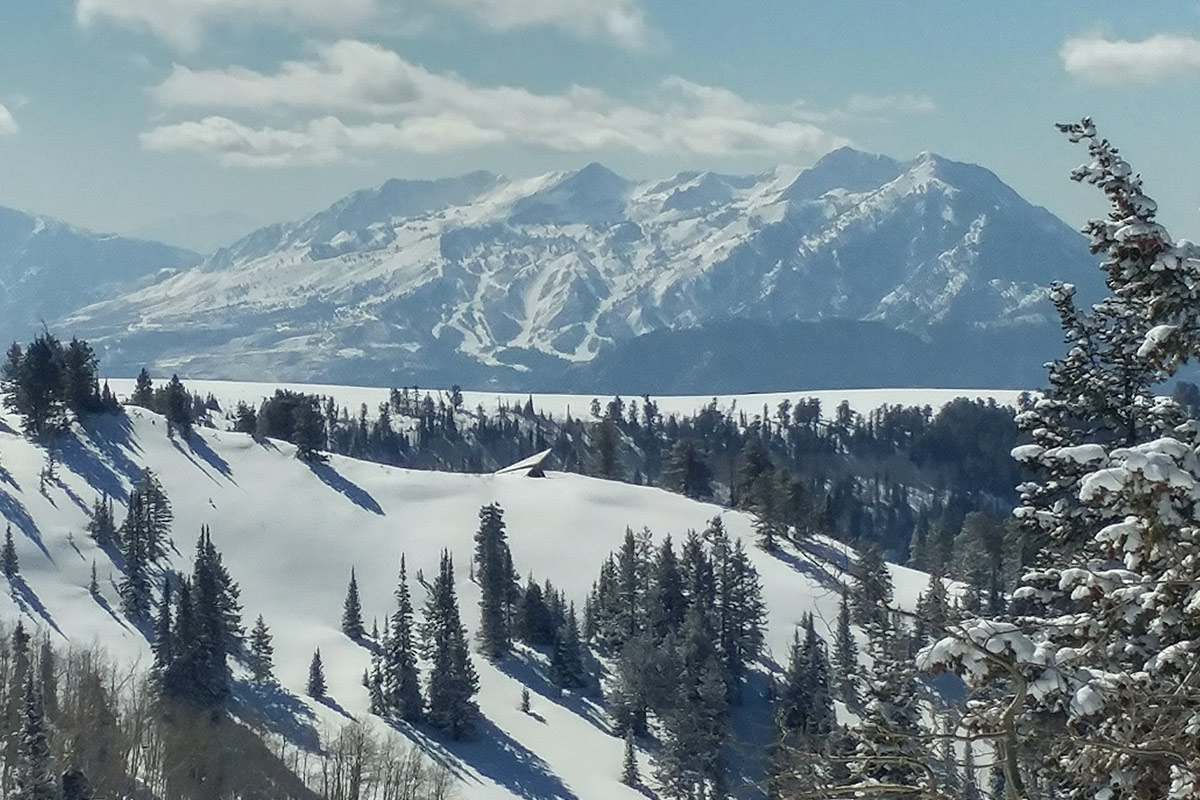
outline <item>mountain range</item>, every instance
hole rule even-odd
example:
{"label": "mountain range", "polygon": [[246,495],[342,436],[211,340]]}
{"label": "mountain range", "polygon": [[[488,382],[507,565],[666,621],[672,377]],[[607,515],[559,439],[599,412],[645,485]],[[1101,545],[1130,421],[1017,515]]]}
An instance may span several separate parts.
{"label": "mountain range", "polygon": [[[739,391],[835,385],[1034,385],[1062,340],[1044,289],[1052,279],[1098,288],[1100,279],[1083,237],[1045,209],[1031,205],[987,169],[926,153],[904,162],[843,147],[802,172],[781,168],[750,177],[691,171],[660,181],[631,182],[599,164],[518,181],[483,172],[433,181],[394,180],[353,194],[305,220],[264,227],[188,268],[159,273],[144,282],[117,280],[98,301],[60,310],[58,326],[92,341],[112,374],[152,371],[237,379],[313,380],[382,385],[450,385],[520,390],[665,391]],[[158,256],[173,268],[188,260],[180,250]]]}

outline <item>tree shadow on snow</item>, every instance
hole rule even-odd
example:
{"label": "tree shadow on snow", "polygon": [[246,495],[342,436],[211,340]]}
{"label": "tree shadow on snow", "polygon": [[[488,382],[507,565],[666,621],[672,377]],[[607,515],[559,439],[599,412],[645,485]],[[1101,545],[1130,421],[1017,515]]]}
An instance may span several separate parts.
{"label": "tree shadow on snow", "polygon": [[73,472],[81,476],[97,493],[121,501],[128,500],[124,482],[135,483],[141,478],[142,469],[128,454],[142,451],[134,439],[131,420],[124,413],[108,413],[85,418],[79,426],[92,447],[88,447],[76,436],[65,436],[60,439],[59,450],[61,461]]}
{"label": "tree shadow on snow", "polygon": [[234,683],[233,692],[237,715],[252,726],[266,729],[283,737],[292,744],[314,751],[320,748],[320,738],[315,726],[316,716],[309,707],[296,696],[276,683],[261,683],[239,680]]}
{"label": "tree shadow on snow", "polygon": [[205,438],[201,434],[194,433],[186,439],[190,450],[206,462],[209,466],[235,485],[238,485],[232,476],[232,470],[228,462],[213,450]]}
{"label": "tree shadow on snow", "polygon": [[[481,718],[471,739],[457,742],[450,742],[434,739],[415,729],[408,731],[409,735],[428,756],[449,769],[465,783],[475,781],[474,777],[462,769],[462,765],[468,765],[481,775],[493,781],[515,795],[528,800],[579,800],[576,796],[539,756],[513,739],[488,719]],[[470,787],[464,787],[464,795],[471,796]]]}
{"label": "tree shadow on snow", "polygon": [[563,708],[586,720],[603,732],[611,735],[612,731],[602,706],[591,699],[570,690],[563,690],[547,678],[540,664],[527,652],[517,650],[513,655],[496,663],[496,667],[502,672],[517,681],[545,700]]}
{"label": "tree shadow on snow", "polygon": [[42,540],[35,522],[23,504],[6,490],[0,487],[0,516],[17,527],[24,535],[36,544],[43,554],[53,562],[49,552]]}
{"label": "tree shadow on snow", "polygon": [[843,584],[828,570],[813,562],[810,557],[796,554],[777,545],[775,549],[767,552],[771,556],[784,563],[796,571],[810,578],[827,589],[839,594],[843,591]]}
{"label": "tree shadow on snow", "polygon": [[48,610],[22,576],[16,575],[10,581],[10,586],[12,590],[12,597],[23,612],[31,616],[35,614],[62,636],[61,630]]}
{"label": "tree shadow on snow", "polygon": [[384,515],[384,511],[378,503],[368,492],[341,475],[327,463],[319,462],[312,462],[307,465],[316,477],[332,489],[343,495],[352,502],[362,508],[378,515]]}

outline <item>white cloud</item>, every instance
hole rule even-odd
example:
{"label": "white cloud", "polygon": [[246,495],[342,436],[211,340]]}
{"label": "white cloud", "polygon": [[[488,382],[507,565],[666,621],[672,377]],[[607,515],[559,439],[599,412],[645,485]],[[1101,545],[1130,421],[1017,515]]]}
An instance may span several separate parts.
{"label": "white cloud", "polygon": [[1147,84],[1200,71],[1200,40],[1193,37],[1159,34],[1140,41],[1112,40],[1096,35],[1082,36],[1069,39],[1063,44],[1060,53],[1066,71],[1091,82],[1113,86]]}
{"label": "white cloud", "polygon": [[146,31],[183,50],[194,51],[202,45],[209,30],[215,26],[254,23],[272,24],[303,30],[350,32],[363,29],[368,21],[377,22],[382,18],[406,21],[417,19],[430,10],[448,10],[498,32],[535,27],[556,28],[580,37],[604,40],[632,49],[645,48],[651,36],[639,0],[408,0],[402,3],[395,0],[76,0],[76,21],[86,27],[103,20],[132,29]]}
{"label": "white cloud", "polygon": [[503,31],[536,26],[556,27],[584,38],[604,39],[632,49],[640,49],[648,44],[650,33],[643,11],[636,0],[434,0],[437,4],[454,9],[463,14],[472,17],[495,30]]}
{"label": "white cloud", "polygon": [[527,146],[572,153],[620,150],[641,153],[715,156],[764,155],[780,158],[820,153],[847,142],[803,118],[798,107],[754,103],[727,89],[701,85],[676,77],[666,78],[636,102],[620,100],[598,90],[576,86],[556,94],[539,94],[520,87],[476,85],[452,74],[433,73],[380,46],[345,40],[319,49],[312,61],[286,63],[270,75],[236,67],[223,70],[193,70],[178,66],[152,93],[164,108],[239,111],[249,115],[310,113],[314,119],[284,128],[245,122],[218,115],[158,127],[141,135],[144,147],[161,151],[196,150],[231,165],[275,166],[331,162],[369,151],[391,149],[425,154],[453,152],[481,146]]}
{"label": "white cloud", "polygon": [[891,116],[907,114],[919,114],[936,112],[937,107],[934,101],[926,95],[907,94],[878,96],[863,94],[855,94],[848,101],[845,109],[848,114],[866,116]]}
{"label": "white cloud", "polygon": [[201,45],[209,28],[221,24],[250,22],[279,24],[289,27],[318,30],[349,30],[367,20],[377,9],[380,0],[76,0],[76,20],[80,25],[89,26],[102,19],[130,28],[145,30],[181,49],[194,51]]}
{"label": "white cloud", "polygon": [[0,136],[5,135],[12,135],[19,132],[19,128],[9,109],[4,105],[0,103]]}

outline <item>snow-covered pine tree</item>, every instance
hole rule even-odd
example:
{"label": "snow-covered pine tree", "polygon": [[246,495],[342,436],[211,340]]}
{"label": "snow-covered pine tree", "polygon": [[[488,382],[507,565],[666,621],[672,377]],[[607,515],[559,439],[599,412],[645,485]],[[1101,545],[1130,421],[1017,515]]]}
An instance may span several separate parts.
{"label": "snow-covered pine tree", "polygon": [[364,630],[359,593],[354,569],[352,568],[346,596],[344,601],[341,625],[343,633],[353,640],[357,641],[363,638]]}
{"label": "snow-covered pine tree", "polygon": [[405,558],[402,554],[396,593],[397,607],[390,620],[390,626],[383,650],[383,691],[385,707],[404,720],[411,722],[419,721],[423,717],[424,704],[420,691],[420,682],[416,659],[417,651],[413,625],[413,608],[407,583]]}
{"label": "snow-covered pine tree", "polygon": [[1007,799],[1033,796],[1035,782],[1062,799],[1200,797],[1200,740],[1193,734],[1200,711],[1195,665],[1200,639],[1200,460],[1197,456],[1200,426],[1171,401],[1153,397],[1153,388],[1200,350],[1200,248],[1174,239],[1154,220],[1158,209],[1127,162],[1088,120],[1059,127],[1074,142],[1086,143],[1091,161],[1073,172],[1071,178],[1098,186],[1111,203],[1108,218],[1089,221],[1085,231],[1101,261],[1110,295],[1085,312],[1074,306],[1074,286],[1056,284],[1050,291],[1071,347],[1066,356],[1050,365],[1050,390],[1017,420],[1033,441],[1013,452],[1034,477],[1021,486],[1021,502],[1014,514],[1028,535],[1048,542],[1037,566],[1022,577],[1008,617],[966,620],[921,654],[918,662],[929,668],[957,667],[977,691],[968,722],[977,735],[991,738],[1003,769],[1003,790]]}
{"label": "snow-covered pine tree", "polygon": [[271,634],[261,614],[257,618],[250,635],[248,658],[248,665],[254,680],[261,683],[270,681],[273,677],[273,647]]}
{"label": "snow-covered pine tree", "polygon": [[854,581],[854,588],[851,594],[851,607],[854,621],[861,626],[885,627],[889,624],[888,616],[893,597],[893,588],[890,574],[881,550],[873,543],[869,543],[859,551],[859,556],[851,570]]}
{"label": "snow-covered pine tree", "polygon": [[58,791],[49,736],[49,729],[45,716],[42,696],[31,674],[25,676],[22,723],[19,732],[18,758],[13,791],[9,796],[12,800],[57,800]]}
{"label": "snow-covered pine tree", "polygon": [[306,685],[306,693],[311,697],[318,700],[325,699],[327,690],[324,673],[323,665],[319,648],[317,648],[310,663],[308,679]]}
{"label": "snow-covered pine tree", "polygon": [[914,668],[904,643],[890,627],[875,622],[870,629],[871,678],[868,696],[860,725],[849,733],[855,749],[849,761],[849,786],[858,787],[863,794],[874,793],[883,796],[917,796],[922,791],[931,789],[928,768],[931,756],[923,741],[921,698]]}
{"label": "snow-covered pine tree", "polygon": [[478,706],[473,698],[478,690],[478,678],[470,659],[466,630],[462,624],[455,590],[453,562],[449,551],[443,551],[437,576],[432,583],[426,606],[422,629],[426,657],[431,661],[427,701],[427,718],[432,725],[448,733],[456,741],[472,733],[479,714]]}

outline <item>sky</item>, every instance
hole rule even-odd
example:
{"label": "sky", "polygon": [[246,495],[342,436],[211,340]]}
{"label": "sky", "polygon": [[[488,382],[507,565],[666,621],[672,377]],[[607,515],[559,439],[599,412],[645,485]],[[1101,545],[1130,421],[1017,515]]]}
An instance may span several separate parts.
{"label": "sky", "polygon": [[0,0],[0,205],[54,216],[95,230],[159,236],[183,244],[231,239],[261,224],[304,217],[350,192],[394,178],[442,178],[482,168],[517,178],[599,161],[629,178],[661,178],[686,169],[757,173],[781,164],[803,167],[842,144],[906,159],[926,150],[988,167],[1027,198],[1077,225],[1105,209],[1098,191],[1071,183],[1066,176],[1086,155],[1054,131],[1053,123],[1090,115],[1142,175],[1172,234],[1200,240],[1200,4],[1195,2],[979,3],[937,1],[667,0]]}

